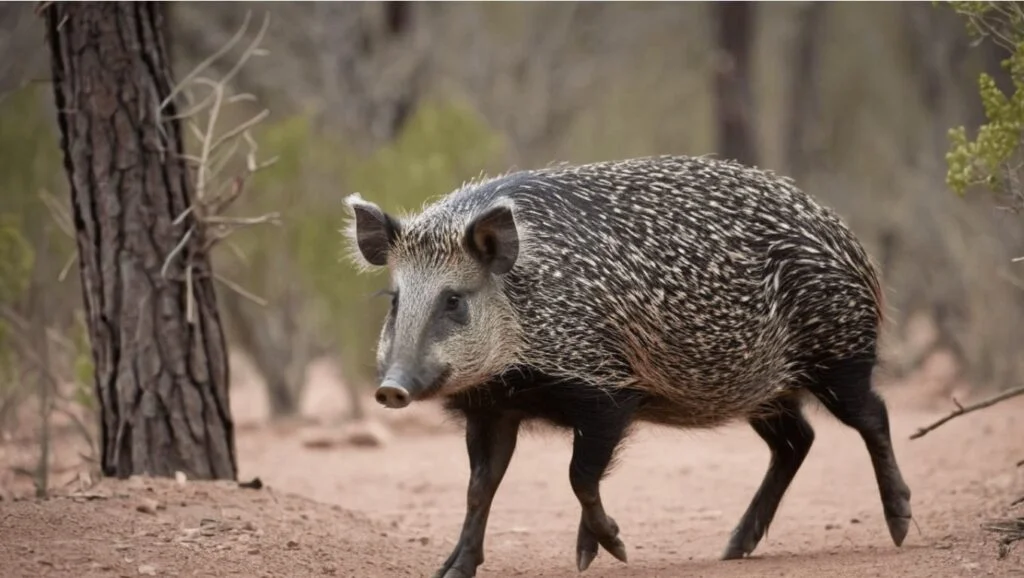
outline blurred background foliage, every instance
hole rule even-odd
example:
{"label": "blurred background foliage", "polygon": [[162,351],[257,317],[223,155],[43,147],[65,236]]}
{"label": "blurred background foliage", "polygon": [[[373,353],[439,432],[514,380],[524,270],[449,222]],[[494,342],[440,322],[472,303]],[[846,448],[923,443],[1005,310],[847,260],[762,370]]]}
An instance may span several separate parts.
{"label": "blurred background foliage", "polygon": [[[736,69],[737,60],[722,50],[721,18],[710,3],[257,3],[170,3],[167,33],[178,78],[226,43],[250,9],[256,18],[271,14],[264,55],[249,62],[232,83],[232,91],[252,93],[272,113],[254,134],[261,157],[278,156],[277,162],[253,176],[234,211],[241,215],[280,212],[281,224],[244,229],[214,251],[219,303],[233,350],[247,358],[265,384],[272,416],[297,413],[310,362],[329,358],[344,378],[353,413],[359,415],[358,391],[374,381],[373,353],[386,300],[373,297],[386,281],[382,274],[357,275],[342,246],[343,197],[354,191],[394,212],[410,211],[481,173],[652,154],[709,154],[721,150],[716,79]],[[885,339],[886,375],[908,377],[937,352],[951,353],[964,380],[980,387],[1007,387],[1024,377],[1019,345],[1024,342],[1024,267],[1010,260],[1024,253],[1022,222],[979,195],[956,196],[950,189],[987,179],[971,167],[993,168],[1019,143],[1024,111],[1019,91],[1020,55],[1008,71],[999,64],[1010,53],[992,41],[972,47],[962,8],[978,9],[979,3],[793,3],[750,4],[751,22],[742,39],[749,52],[750,105],[741,111],[750,129],[757,164],[798,178],[802,186],[842,213],[883,268],[890,310]],[[27,3],[0,6],[0,299],[9,310],[36,327],[40,300],[56,344],[52,371],[79,393],[68,397],[90,407],[89,359],[80,328],[81,308],[67,191],[53,112],[42,26]],[[3,355],[15,352],[10,319],[4,319]],[[243,104],[224,118],[225,125],[254,113]],[[25,381],[9,361],[5,384]],[[968,138],[987,122],[976,143]]]}

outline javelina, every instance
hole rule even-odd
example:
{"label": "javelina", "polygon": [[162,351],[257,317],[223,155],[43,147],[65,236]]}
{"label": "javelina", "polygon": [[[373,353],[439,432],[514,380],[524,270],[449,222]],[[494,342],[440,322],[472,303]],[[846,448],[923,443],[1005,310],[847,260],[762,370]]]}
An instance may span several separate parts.
{"label": "javelina", "polygon": [[484,558],[483,541],[491,502],[513,454],[521,421],[539,419],[574,431],[569,481],[582,509],[577,542],[577,566],[583,571],[602,547],[624,562],[627,555],[616,523],[603,507],[598,485],[631,424],[643,421],[685,428],[709,428],[744,418],[770,447],[772,459],[761,485],[734,531],[721,558],[739,558],[751,553],[765,532],[785,492],[813,443],[814,432],[800,410],[807,393],[861,434],[871,458],[891,538],[901,546],[911,518],[910,491],[894,458],[885,403],[871,388],[883,307],[881,286],[869,257],[844,223],[785,178],[729,161],[668,156],[525,171],[465,185],[412,217],[397,219],[355,194],[347,199],[354,216],[348,230],[354,257],[364,265],[389,268],[391,304],[376,351],[382,380],[375,397],[384,406],[400,409],[415,400],[442,398],[446,408],[465,418],[471,474],[467,511],[459,541],[436,576],[473,576]]}

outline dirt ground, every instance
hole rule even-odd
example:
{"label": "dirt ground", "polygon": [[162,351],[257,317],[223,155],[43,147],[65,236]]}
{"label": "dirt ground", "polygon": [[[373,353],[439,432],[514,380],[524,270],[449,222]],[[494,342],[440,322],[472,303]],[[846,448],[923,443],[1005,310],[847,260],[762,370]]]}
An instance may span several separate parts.
{"label": "dirt ground", "polygon": [[[258,476],[267,486],[256,491],[225,483],[138,479],[87,484],[74,477],[49,500],[15,499],[26,489],[10,477],[0,479],[0,575],[5,577],[68,576],[335,576],[356,577],[429,576],[453,548],[464,512],[468,465],[461,433],[429,406],[395,413],[369,407],[379,428],[363,431],[378,445],[362,445],[354,434],[366,426],[333,426],[330,419],[343,410],[341,389],[325,373],[313,379],[305,406],[312,422],[262,427],[263,393],[254,385],[238,385],[232,391],[242,481]],[[619,523],[630,561],[624,565],[602,551],[584,577],[881,576],[1024,576],[1024,543],[999,560],[996,539],[979,526],[989,518],[1024,514],[1024,507],[1009,504],[1024,493],[1024,469],[1013,466],[1024,457],[1024,397],[957,419],[919,440],[908,441],[909,434],[947,411],[949,404],[921,385],[882,390],[889,403],[897,457],[911,490],[915,523],[901,549],[890,543],[868,455],[858,435],[815,406],[808,410],[817,435],[813,449],[790,489],[767,536],[750,559],[721,563],[717,558],[763,476],[769,457],[766,446],[743,424],[701,434],[643,426],[632,439],[602,489],[606,509]],[[493,506],[480,576],[577,577],[574,549],[579,510],[568,483],[569,437],[554,432],[526,432]],[[0,463],[7,471],[18,457],[9,443],[0,444]]]}

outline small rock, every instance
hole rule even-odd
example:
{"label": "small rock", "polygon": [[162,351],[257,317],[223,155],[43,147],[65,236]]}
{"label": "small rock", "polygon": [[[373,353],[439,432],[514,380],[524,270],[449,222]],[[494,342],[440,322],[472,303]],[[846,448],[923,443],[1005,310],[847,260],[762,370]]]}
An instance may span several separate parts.
{"label": "small rock", "polygon": [[386,426],[379,422],[371,420],[366,420],[350,424],[345,429],[344,437],[351,445],[359,447],[380,447],[386,445],[391,439],[391,432]]}
{"label": "small rock", "polygon": [[850,521],[851,524],[860,524],[861,522],[861,520],[857,518],[852,518]]}
{"label": "small rock", "polygon": [[206,518],[202,518],[197,529],[200,535],[205,536],[212,536],[221,530],[221,523],[217,520]]}
{"label": "small rock", "polygon": [[74,493],[70,496],[73,500],[78,502],[96,500],[103,500],[111,498],[108,493],[100,491],[87,491],[89,492]]}
{"label": "small rock", "polygon": [[158,510],[163,508],[162,504],[156,500],[151,498],[143,498],[136,508],[140,512],[150,514],[156,514]]}
{"label": "small rock", "polygon": [[257,529],[255,525],[252,521],[245,521],[242,526],[242,530],[249,532],[255,532]]}
{"label": "small rock", "polygon": [[181,471],[175,471],[175,479],[178,485],[185,485],[187,482],[187,477],[185,473]]}
{"label": "small rock", "polygon": [[260,553],[260,549],[257,547],[253,547],[248,550],[248,554],[253,555],[257,555]]}
{"label": "small rock", "polygon": [[157,570],[155,566],[146,564],[148,565],[140,565],[138,568],[138,574],[145,576],[157,576]]}
{"label": "small rock", "polygon": [[829,523],[825,525],[825,530],[833,530],[838,529],[841,527],[837,524],[835,524]]}
{"label": "small rock", "polygon": [[238,487],[245,489],[249,489],[258,490],[263,489],[264,485],[262,481],[259,477],[256,477],[251,480],[246,482],[239,482]]}
{"label": "small rock", "polygon": [[419,542],[423,545],[425,546],[429,544],[430,540],[428,536],[424,536],[419,538]]}
{"label": "small rock", "polygon": [[286,542],[286,547],[289,549],[296,549],[299,547],[299,543],[297,541],[293,540],[288,540],[287,544]]}
{"label": "small rock", "polygon": [[318,435],[303,440],[302,443],[303,447],[310,449],[314,449],[323,450],[332,448],[340,444],[340,440],[331,437],[327,435]]}
{"label": "small rock", "polygon": [[951,544],[947,542],[942,542],[944,543],[938,543],[934,545],[934,549],[943,550],[947,550],[952,548],[952,544]]}
{"label": "small rock", "polygon": [[127,486],[132,489],[141,489],[146,487],[147,483],[146,478],[140,475],[131,475],[128,479],[126,483]]}

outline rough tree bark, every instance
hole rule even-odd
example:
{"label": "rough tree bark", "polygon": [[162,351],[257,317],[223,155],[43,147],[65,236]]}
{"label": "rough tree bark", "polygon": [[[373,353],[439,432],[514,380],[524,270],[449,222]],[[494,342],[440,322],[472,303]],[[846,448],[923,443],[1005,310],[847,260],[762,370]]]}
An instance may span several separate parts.
{"label": "rough tree bark", "polygon": [[753,32],[753,3],[734,1],[723,1],[712,4],[717,25],[718,56],[715,78],[715,96],[718,131],[718,151],[720,156],[751,165],[758,163],[756,140],[754,130],[754,107],[750,83],[751,69],[750,63]]}
{"label": "rough tree bark", "polygon": [[[103,475],[123,478],[133,474],[172,476],[177,469],[196,479],[235,479],[237,471],[233,425],[229,410],[226,346],[218,314],[208,256],[203,251],[203,235],[193,235],[162,275],[162,266],[193,222],[191,215],[178,224],[172,222],[190,206],[194,187],[183,154],[181,128],[173,102],[157,112],[173,86],[165,42],[162,5],[154,3],[54,2],[45,9],[47,36],[51,51],[54,91],[66,171],[69,177],[83,294],[95,367],[95,388],[101,407],[101,455]],[[190,322],[187,309],[191,304],[195,312]]]}

